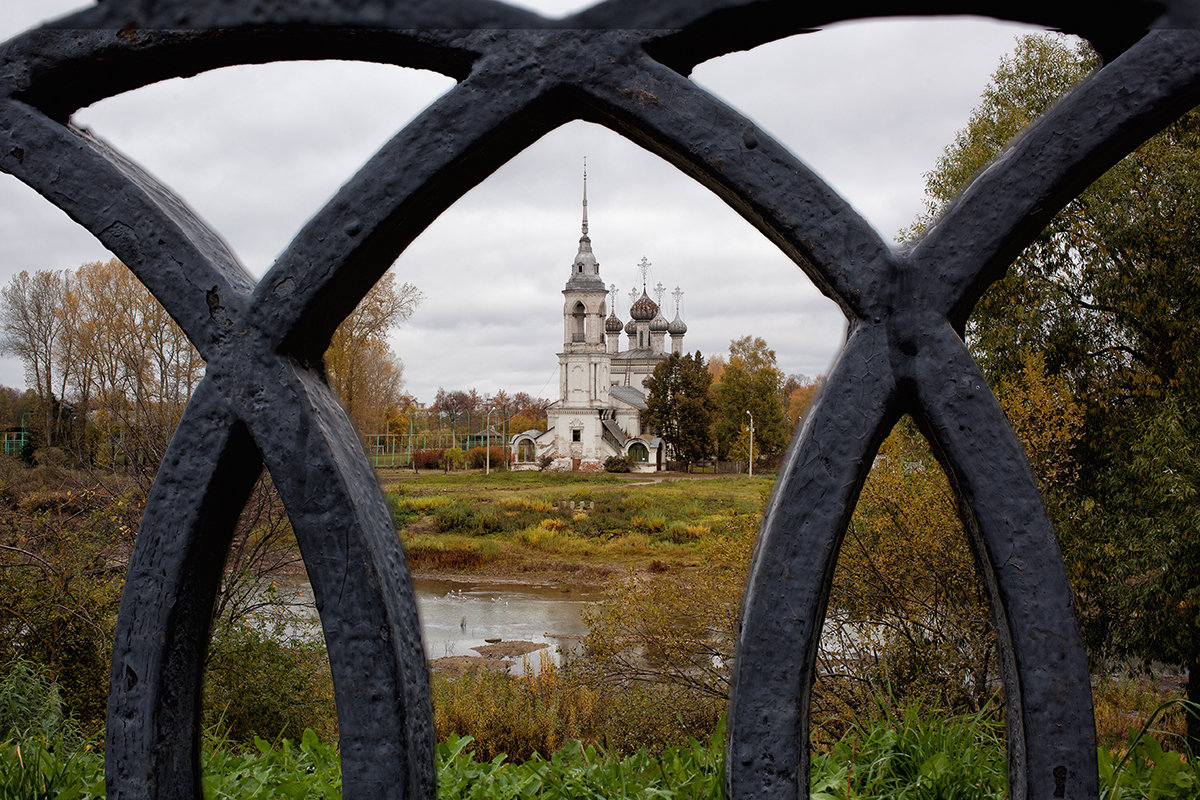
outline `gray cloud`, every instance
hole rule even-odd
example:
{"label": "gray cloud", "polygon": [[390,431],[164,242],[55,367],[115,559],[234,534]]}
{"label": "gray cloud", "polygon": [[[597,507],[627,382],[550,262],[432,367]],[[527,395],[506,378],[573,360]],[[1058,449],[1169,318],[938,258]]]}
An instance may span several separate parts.
{"label": "gray cloud", "polygon": [[[576,121],[548,134],[469,193],[431,225],[396,261],[397,278],[420,286],[427,299],[391,342],[404,361],[409,392],[426,401],[439,387],[556,394],[562,292],[579,238],[580,162],[588,156],[591,234],[604,281],[621,287],[616,311],[625,313],[641,256],[654,263],[650,282],[683,289],[688,350],[723,353],[733,337],[759,334],[777,351],[782,369],[812,375],[828,369],[845,333],[841,314],[786,257],[718,199],[669,165],[609,130]],[[74,119],[129,154],[171,186],[222,234],[252,273],[261,274],[306,220],[398,129],[453,84],[441,75],[369,64],[330,62],[232,68],[148,87],[83,109]],[[967,118],[993,68],[1024,28],[979,20],[886,20],[846,24],[701,64],[691,76],[793,150],[851,202],[889,240],[922,210],[922,177]],[[10,177],[0,174],[0,282],[21,269],[71,266],[109,256],[98,243],[45,201]],[[7,0],[0,40],[37,21],[86,4],[68,0]],[[523,4],[559,16],[588,3],[529,0]],[[0,360],[0,384],[21,384],[20,366]]]}

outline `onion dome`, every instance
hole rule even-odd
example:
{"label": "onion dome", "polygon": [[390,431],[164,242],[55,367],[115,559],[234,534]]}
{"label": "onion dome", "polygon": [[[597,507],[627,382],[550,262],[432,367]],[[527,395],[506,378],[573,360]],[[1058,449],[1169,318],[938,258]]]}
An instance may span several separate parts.
{"label": "onion dome", "polygon": [[653,332],[667,332],[669,328],[669,324],[665,317],[659,311],[650,322],[650,330]]}
{"label": "onion dome", "polygon": [[678,310],[675,317],[669,324],[668,331],[672,336],[681,336],[687,333],[687,327],[680,317],[679,317]]}
{"label": "onion dome", "polygon": [[625,331],[627,334],[634,335],[636,332],[636,321],[631,319],[625,326]]}
{"label": "onion dome", "polygon": [[644,288],[642,295],[631,305],[630,313],[632,320],[644,321],[653,319],[659,312],[658,306],[646,293]]}
{"label": "onion dome", "polygon": [[624,327],[619,318],[613,313],[605,320],[605,329],[607,333],[620,333]]}

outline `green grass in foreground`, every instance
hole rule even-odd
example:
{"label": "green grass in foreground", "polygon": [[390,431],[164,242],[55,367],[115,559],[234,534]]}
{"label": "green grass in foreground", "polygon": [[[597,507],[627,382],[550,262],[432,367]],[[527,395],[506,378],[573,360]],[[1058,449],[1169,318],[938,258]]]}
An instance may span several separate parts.
{"label": "green grass in foreground", "polygon": [[[853,728],[830,751],[812,757],[812,800],[999,800],[1005,796],[1006,766],[1000,723],[978,716],[943,716],[910,710],[862,729]],[[508,763],[503,755],[484,763],[474,759],[469,738],[451,738],[437,747],[439,800],[504,800],[508,798],[664,798],[721,798],[723,780],[722,729],[717,730],[711,740],[653,755],[644,751],[622,758],[609,757],[597,749],[570,742],[549,758],[536,756],[522,763]],[[204,794],[209,799],[339,798],[341,780],[336,748],[307,731],[298,745],[286,739],[274,744],[259,740],[246,752],[209,741],[204,753]],[[39,798],[68,800],[103,797],[103,767],[100,755],[85,747],[52,746],[37,738],[0,744],[0,798]],[[1194,800],[1200,793],[1200,766],[1180,753],[1163,751],[1154,738],[1131,733],[1130,743],[1121,754],[1100,749],[1101,800]]]}

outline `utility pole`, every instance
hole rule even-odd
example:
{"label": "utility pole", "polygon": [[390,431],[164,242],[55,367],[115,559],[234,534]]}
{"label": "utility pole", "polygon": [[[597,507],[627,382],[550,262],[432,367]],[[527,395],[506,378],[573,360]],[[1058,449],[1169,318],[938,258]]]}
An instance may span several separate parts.
{"label": "utility pole", "polygon": [[490,419],[491,415],[496,409],[493,407],[486,412],[485,419],[486,452],[485,459],[485,476],[490,476],[490,430],[491,432]]}
{"label": "utility pole", "polygon": [[746,414],[750,419],[750,432],[749,455],[749,477],[753,478],[753,457],[754,435],[754,420],[753,416],[749,410],[746,410]]}

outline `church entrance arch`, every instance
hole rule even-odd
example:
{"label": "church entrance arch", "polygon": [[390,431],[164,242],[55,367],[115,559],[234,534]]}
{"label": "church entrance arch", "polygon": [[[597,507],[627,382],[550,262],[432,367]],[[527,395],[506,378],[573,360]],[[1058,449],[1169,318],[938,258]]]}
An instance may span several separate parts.
{"label": "church entrance arch", "polygon": [[519,463],[529,463],[536,461],[536,449],[535,444],[532,438],[526,437],[518,439],[514,442],[515,460]]}

